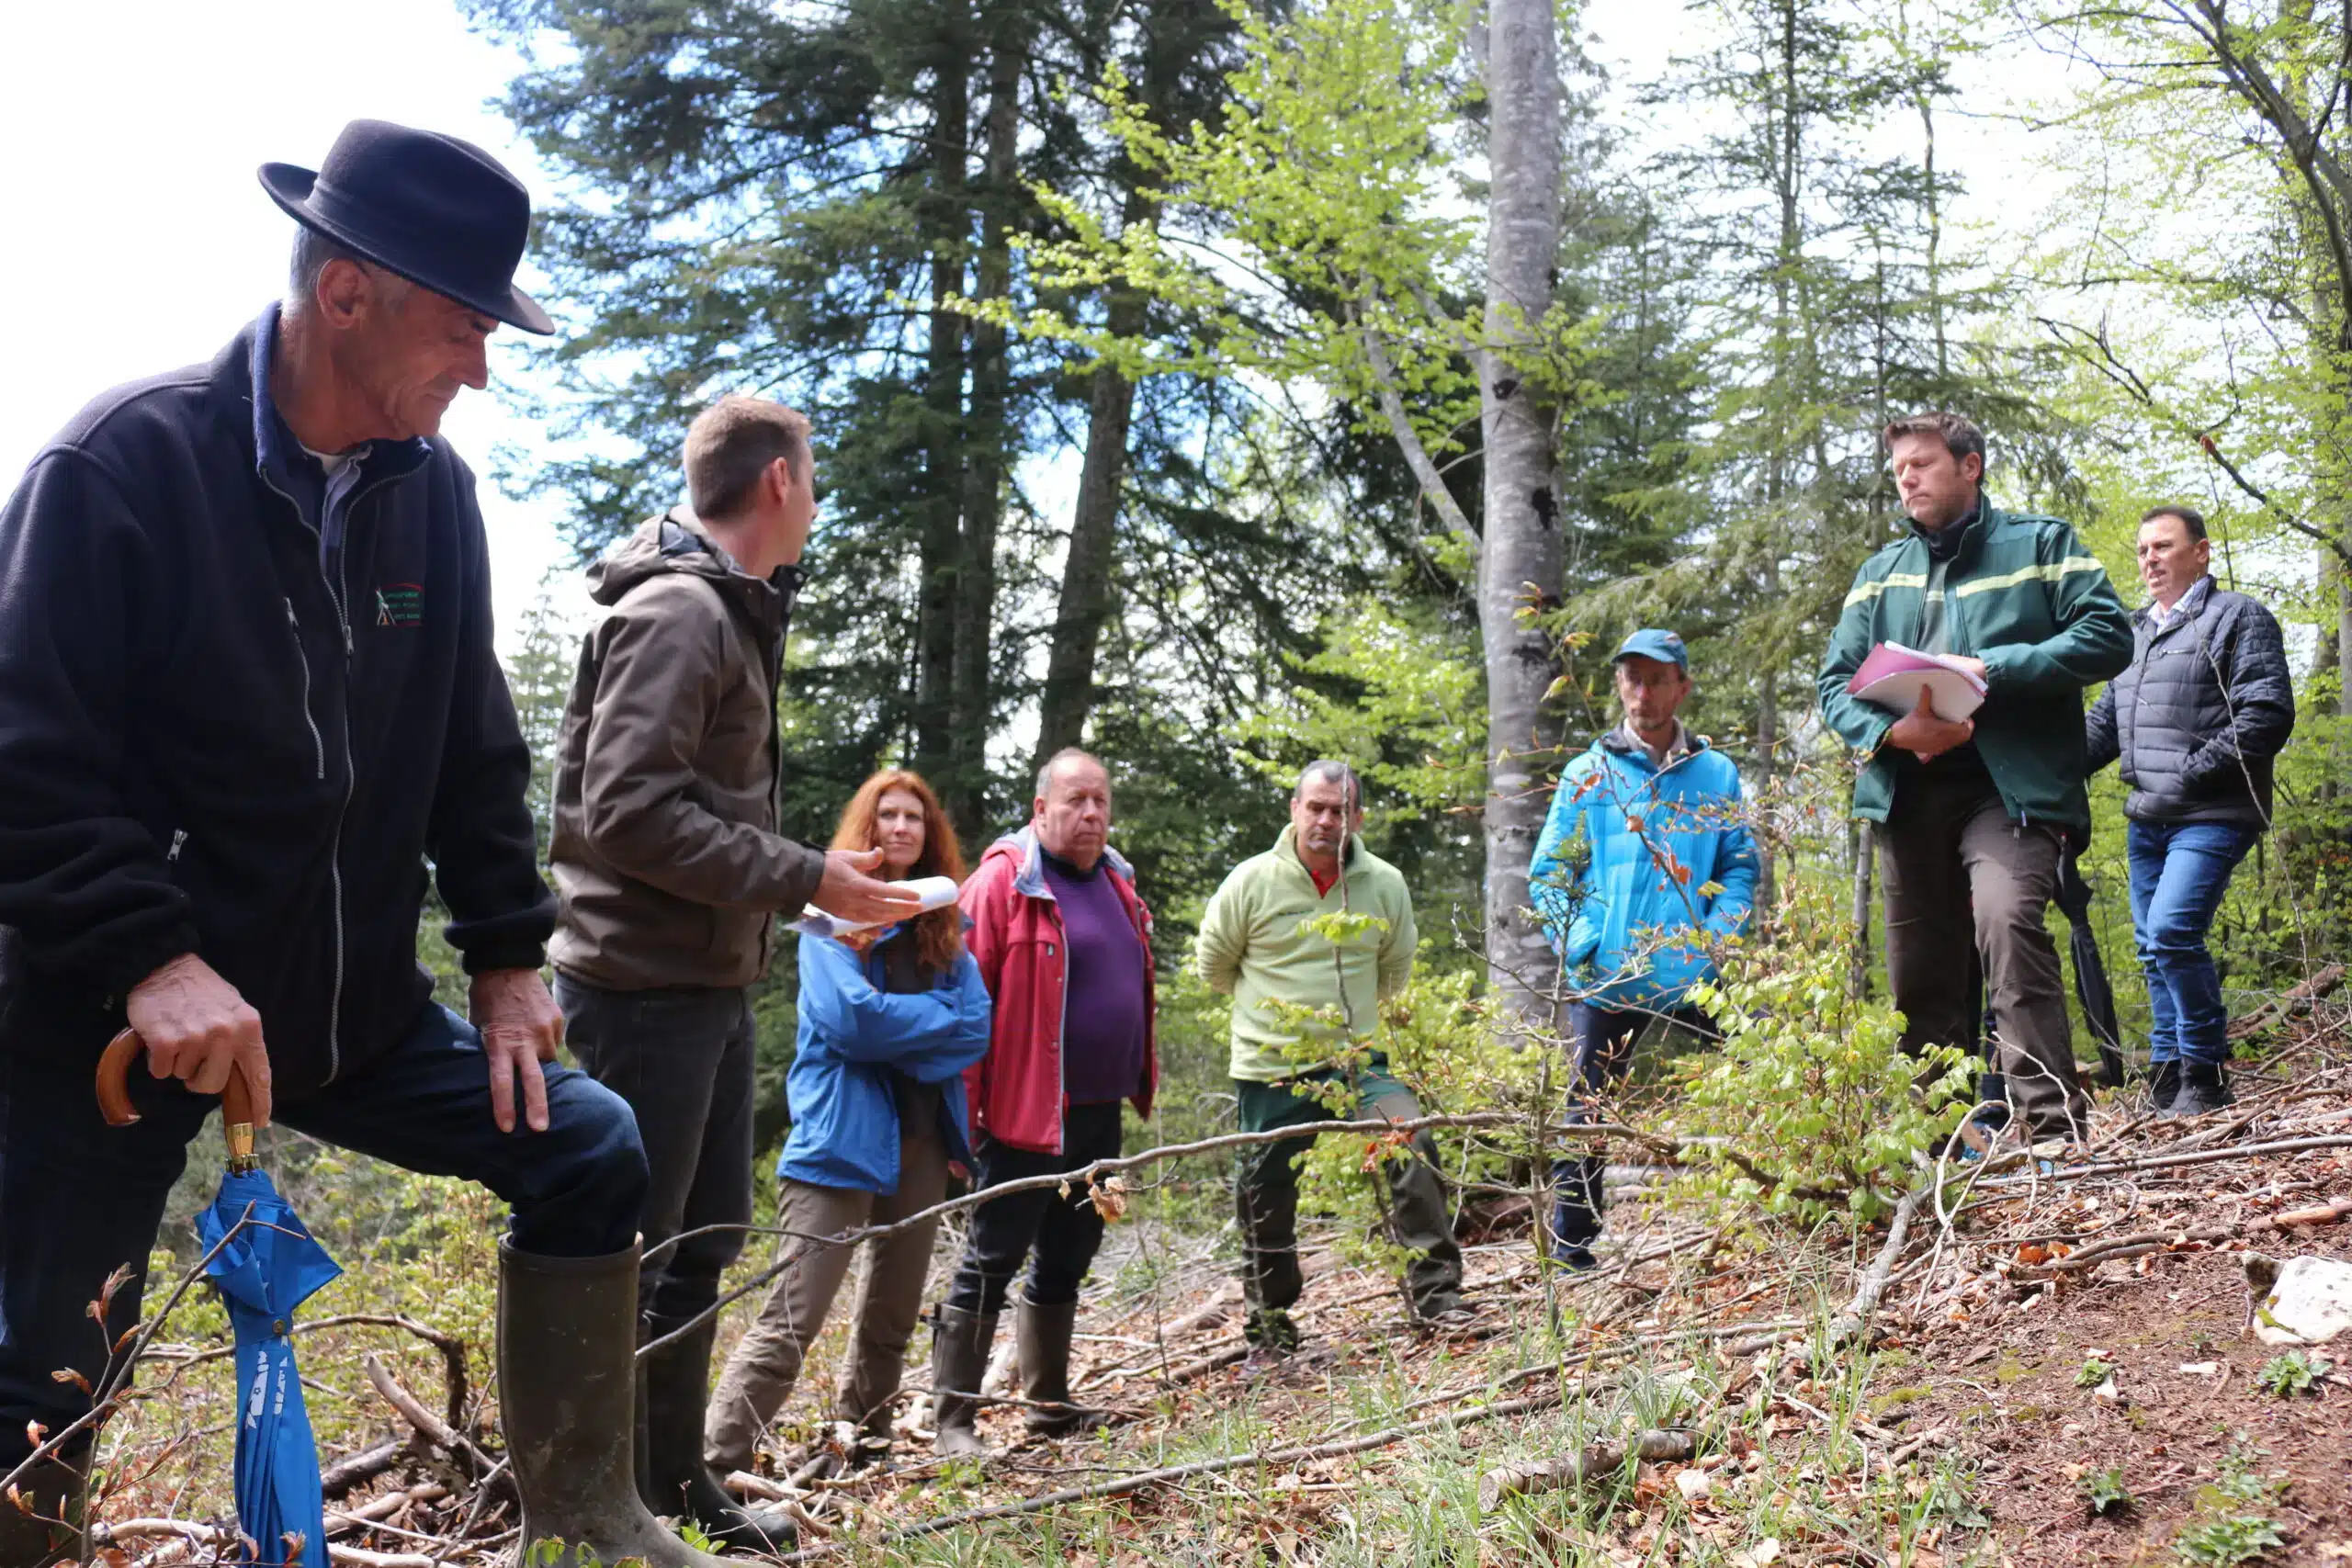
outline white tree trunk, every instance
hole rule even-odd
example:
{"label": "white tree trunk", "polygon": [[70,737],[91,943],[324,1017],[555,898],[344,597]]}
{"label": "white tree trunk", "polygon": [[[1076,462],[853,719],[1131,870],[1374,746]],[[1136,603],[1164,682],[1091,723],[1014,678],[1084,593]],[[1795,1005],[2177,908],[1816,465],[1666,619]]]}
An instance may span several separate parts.
{"label": "white tree trunk", "polygon": [[1490,791],[1485,807],[1486,923],[1490,987],[1495,998],[1530,1023],[1550,1024],[1554,956],[1529,914],[1528,869],[1556,770],[1561,725],[1544,702],[1558,666],[1550,636],[1520,623],[1522,609],[1556,604],[1563,585],[1552,409],[1544,393],[1525,384],[1508,358],[1513,344],[1529,341],[1548,307],[1560,242],[1563,97],[1555,11],[1550,0],[1489,0],[1487,41],[1490,173],[1486,328],[1489,350],[1480,355],[1485,470],[1483,533],[1478,585],[1488,699]]}

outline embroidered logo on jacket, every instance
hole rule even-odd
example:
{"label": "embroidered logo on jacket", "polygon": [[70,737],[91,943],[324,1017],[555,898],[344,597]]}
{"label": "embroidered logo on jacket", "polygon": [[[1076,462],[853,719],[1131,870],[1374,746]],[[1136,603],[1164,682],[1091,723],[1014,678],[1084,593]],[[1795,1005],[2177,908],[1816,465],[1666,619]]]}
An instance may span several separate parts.
{"label": "embroidered logo on jacket", "polygon": [[421,625],[421,586],[413,583],[398,582],[379,585],[375,591],[376,626],[382,627],[413,628]]}

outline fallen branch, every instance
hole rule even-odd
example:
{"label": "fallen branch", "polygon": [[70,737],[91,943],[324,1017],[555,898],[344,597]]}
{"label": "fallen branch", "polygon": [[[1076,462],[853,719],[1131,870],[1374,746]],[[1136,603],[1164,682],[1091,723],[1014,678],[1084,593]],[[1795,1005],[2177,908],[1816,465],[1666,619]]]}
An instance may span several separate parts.
{"label": "fallen branch", "polygon": [[366,1374],[379,1394],[427,1441],[445,1451],[463,1466],[469,1480],[485,1481],[500,1467],[471,1440],[424,1408],[415,1397],[398,1382],[377,1355],[371,1352],[363,1359]]}
{"label": "fallen branch", "polygon": [[2344,981],[2346,968],[2341,962],[2329,964],[2278,997],[2267,1000],[2254,1011],[2231,1021],[2226,1037],[2233,1043],[2244,1041],[2264,1032],[2294,1013],[2307,1009],[2309,1004],[2330,994]]}
{"label": "fallen branch", "polygon": [[1860,1335],[1868,1325],[1889,1282],[1896,1260],[1907,1240],[1911,1222],[1922,1200],[1923,1192],[1915,1190],[1901,1199],[1893,1213],[1887,1238],[1856,1288],[1853,1296],[1831,1327],[1832,1343],[1840,1342]]}
{"label": "fallen branch", "polygon": [[2335,1223],[2352,1214],[2352,1200],[2341,1200],[2331,1203],[2227,1224],[2177,1227],[2103,1238],[2065,1257],[2039,1265],[2024,1265],[2016,1271],[2039,1278],[2089,1269],[2103,1263],[2165,1251],[2187,1243],[2224,1240],[2260,1232],[2289,1230]]}
{"label": "fallen branch", "polygon": [[2072,1167],[2058,1167],[2050,1171],[1986,1179],[1978,1184],[1984,1189],[2004,1189],[2043,1182],[2062,1182],[2095,1177],[2174,1168],[2273,1155],[2352,1147],[2352,1135],[2332,1135],[2245,1145],[2235,1147]]}
{"label": "fallen branch", "polygon": [[359,1487],[393,1470],[412,1446],[408,1440],[399,1438],[348,1456],[323,1468],[321,1478],[322,1498],[328,1501],[339,1501]]}
{"label": "fallen branch", "polygon": [[1632,1438],[1589,1443],[1577,1453],[1528,1464],[1498,1468],[1486,1472],[1479,1481],[1479,1506],[1481,1512],[1492,1512],[1510,1497],[1540,1492],[1578,1489],[1593,1482],[1615,1477],[1630,1461],[1687,1461],[1696,1456],[1698,1435],[1690,1430],[1644,1430]]}
{"label": "fallen branch", "polygon": [[1145,1150],[1134,1155],[1097,1161],[1070,1171],[1014,1179],[948,1199],[895,1221],[819,1237],[780,1227],[729,1223],[689,1229],[648,1250],[645,1260],[650,1264],[684,1241],[709,1234],[765,1235],[803,1242],[806,1247],[753,1274],[702,1311],[639,1348],[636,1355],[641,1359],[698,1330],[732,1303],[763,1289],[797,1265],[807,1247],[844,1247],[887,1237],[936,1221],[944,1215],[1022,1191],[1093,1189],[1103,1177],[1157,1163],[1209,1153],[1340,1134],[1388,1139],[1431,1129],[1509,1128],[1537,1134],[1547,1138],[1626,1140],[1671,1156],[1685,1146],[1717,1145],[1721,1140],[1668,1138],[1620,1124],[1605,1122],[1553,1123],[1531,1127],[1526,1117],[1512,1112],[1485,1111],[1397,1120],[1376,1119],[1309,1122],[1260,1132],[1233,1134]]}
{"label": "fallen branch", "polygon": [[[136,1518],[92,1525],[89,1533],[94,1545],[112,1545],[124,1541],[166,1536],[176,1537],[197,1546],[232,1549],[239,1545],[234,1532],[198,1522],[158,1517]],[[375,1552],[330,1541],[327,1548],[330,1562],[347,1564],[349,1568],[446,1568],[448,1557]]]}
{"label": "fallen branch", "polygon": [[[969,1525],[1014,1517],[1245,1468],[1287,1466],[1376,1450],[1432,1431],[1453,1428],[1554,1407],[1561,1403],[1561,1393],[1552,1392],[1400,1426],[1355,1438],[1264,1452],[1251,1451],[1136,1473],[1046,1494],[1016,1503],[993,1506],[935,1517],[888,1533],[877,1544],[893,1545]],[[839,1549],[829,1545],[797,1551],[777,1560],[786,1564],[815,1561]]]}
{"label": "fallen branch", "polygon": [[[444,1360],[447,1424],[459,1429],[467,1425],[466,1407],[470,1393],[463,1340],[402,1314],[345,1314],[311,1320],[297,1320],[290,1325],[289,1334],[301,1334],[345,1326],[382,1326],[401,1329],[433,1345]],[[236,1347],[230,1345],[170,1357],[175,1373],[187,1368],[233,1356]],[[146,1359],[164,1359],[164,1352],[149,1350]]]}

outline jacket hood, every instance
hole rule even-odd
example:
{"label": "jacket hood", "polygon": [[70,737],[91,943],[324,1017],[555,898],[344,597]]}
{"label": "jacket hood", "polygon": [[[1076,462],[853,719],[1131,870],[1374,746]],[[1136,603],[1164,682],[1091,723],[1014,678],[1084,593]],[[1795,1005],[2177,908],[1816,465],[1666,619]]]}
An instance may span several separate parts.
{"label": "jacket hood", "polygon": [[[1613,756],[1634,761],[1645,767],[1655,767],[1645,748],[1629,737],[1622,721],[1596,738],[1588,750],[1601,760]],[[1670,767],[1713,748],[1709,739],[1680,725],[1678,749],[1670,751],[1665,767]]]}
{"label": "jacket hood", "polygon": [[722,583],[744,576],[729,556],[699,530],[686,525],[674,511],[648,520],[588,568],[591,595],[598,604],[612,605],[642,582],[665,572],[684,572]]}
{"label": "jacket hood", "polygon": [[[1015,861],[1014,888],[1023,895],[1049,900],[1054,897],[1045,880],[1040,846],[1033,825],[999,838],[981,857],[983,862],[1002,856]],[[1133,885],[1134,872],[1130,863],[1114,848],[1105,843],[1102,862],[1125,882]]]}

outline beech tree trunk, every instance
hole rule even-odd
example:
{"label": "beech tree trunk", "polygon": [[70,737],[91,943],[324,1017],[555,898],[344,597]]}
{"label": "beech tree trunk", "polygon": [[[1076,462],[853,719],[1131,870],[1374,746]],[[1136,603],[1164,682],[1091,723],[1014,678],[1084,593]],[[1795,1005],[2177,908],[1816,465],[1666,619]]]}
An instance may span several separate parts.
{"label": "beech tree trunk", "polygon": [[1552,637],[1522,621],[1523,610],[1557,604],[1563,580],[1552,405],[1548,394],[1512,363],[1515,350],[1531,344],[1549,305],[1561,238],[1562,91],[1555,13],[1548,0],[1490,0],[1487,42],[1490,186],[1488,212],[1485,351],[1479,355],[1484,442],[1483,532],[1478,587],[1488,703],[1489,793],[1485,806],[1486,932],[1490,991],[1522,1028],[1555,1025],[1549,992],[1555,961],[1529,911],[1528,868],[1556,773],[1562,720],[1545,699],[1559,665]]}

